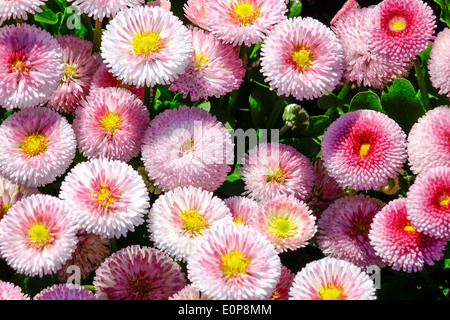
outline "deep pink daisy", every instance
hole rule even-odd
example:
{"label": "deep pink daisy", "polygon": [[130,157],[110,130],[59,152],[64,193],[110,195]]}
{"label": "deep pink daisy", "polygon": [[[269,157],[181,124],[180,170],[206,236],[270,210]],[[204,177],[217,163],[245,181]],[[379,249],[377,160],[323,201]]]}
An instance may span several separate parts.
{"label": "deep pink daisy", "polygon": [[0,300],[30,300],[30,298],[27,294],[23,293],[22,288],[18,286],[13,283],[0,280]]}
{"label": "deep pink daisy", "polygon": [[419,174],[416,178],[414,182],[410,187],[407,194],[407,200],[406,205],[408,218],[417,230],[429,236],[439,238],[450,238],[450,166],[443,166],[432,168]]}
{"label": "deep pink daisy", "polygon": [[407,198],[398,198],[388,203],[383,209],[376,214],[371,225],[371,229],[369,233],[369,239],[376,253],[387,265],[391,266],[393,270],[402,270],[409,273],[414,272],[421,271],[426,263],[430,265],[434,265],[434,260],[439,260],[443,255],[447,239],[439,239],[428,236],[416,229],[408,218],[407,205]]}
{"label": "deep pink daisy", "polygon": [[342,77],[344,59],[342,46],[333,31],[316,19],[309,17],[298,17],[284,20],[277,24],[263,42],[261,46],[261,72],[272,90],[276,90],[278,95],[291,95],[299,100],[317,98],[334,90]]}
{"label": "deep pink daisy", "polygon": [[220,187],[231,169],[230,164],[233,160],[234,145],[229,132],[217,118],[206,111],[196,107],[181,106],[177,109],[169,109],[157,115],[151,122],[149,128],[145,131],[142,143],[142,159],[150,180],[154,181],[154,185],[163,191],[167,191],[177,187],[190,186],[199,187],[209,191],[213,191]]}
{"label": "deep pink daisy", "polygon": [[100,157],[127,162],[133,158],[138,156],[141,149],[141,140],[150,122],[150,118],[148,110],[141,100],[140,100],[127,89],[109,87],[105,88],[97,89],[82,101],[80,107],[76,109],[73,124],[73,128],[77,138],[78,146],[82,152],[88,159],[93,158]]}
{"label": "deep pink daisy", "polygon": [[406,142],[406,135],[398,124],[383,113],[367,109],[362,109],[351,112],[342,115],[329,126],[325,132],[322,141],[322,157],[327,171],[341,186],[357,190],[379,189],[387,184],[389,178],[396,178],[403,169],[403,164],[407,161]]}
{"label": "deep pink daisy", "polygon": [[448,62],[450,58],[450,53],[448,49],[450,45],[450,28],[446,28],[437,34],[436,38],[433,43],[430,53],[430,58],[428,61],[428,69],[431,82],[433,86],[439,90],[439,94],[446,95],[450,98],[450,65]]}
{"label": "deep pink daisy", "polygon": [[42,290],[33,297],[33,300],[98,300],[98,299],[93,292],[79,285],[70,283],[62,283],[53,285]]}
{"label": "deep pink daisy", "polygon": [[253,148],[246,154],[241,166],[238,170],[242,175],[242,179],[245,184],[245,190],[244,194],[249,196],[257,201],[264,200],[279,195],[293,195],[302,200],[307,199],[311,192],[314,181],[314,170],[310,160],[291,146],[280,143],[271,142],[273,143],[261,143]]}
{"label": "deep pink daisy", "polygon": [[288,300],[289,298],[289,292],[291,288],[295,274],[291,272],[288,268],[283,265],[282,264],[281,270],[281,274],[280,279],[274,291],[269,299],[270,300]]}
{"label": "deep pink daisy", "polygon": [[254,200],[250,198],[242,196],[234,196],[224,199],[225,203],[229,209],[233,217],[233,220],[235,223],[252,224],[257,216],[259,211],[259,204]]}
{"label": "deep pink daisy", "polygon": [[104,300],[167,300],[174,294],[186,286],[186,282],[185,277],[181,270],[181,267],[171,258],[162,252],[154,248],[136,245],[131,245],[120,250],[114,253],[105,260],[96,271],[93,282],[98,298]]}
{"label": "deep pink daisy", "polygon": [[407,146],[408,156],[408,161],[412,172],[418,174],[434,167],[441,166],[450,166],[450,106],[439,106],[426,112],[412,127],[408,135],[408,142]]}
{"label": "deep pink daisy", "polygon": [[7,25],[0,28],[0,106],[7,109],[33,107],[45,103],[59,84],[61,80],[63,72],[63,56],[61,48],[57,41],[50,33],[45,30],[29,24],[22,23],[17,25]]}
{"label": "deep pink daisy", "polygon": [[378,54],[388,60],[398,60],[402,61],[414,59],[418,53],[427,47],[434,38],[434,33],[436,26],[436,18],[431,7],[425,2],[421,0],[384,0],[375,6],[365,25],[366,27],[366,42],[369,48],[373,53]]}
{"label": "deep pink daisy", "polygon": [[36,188],[25,188],[18,185],[12,183],[8,180],[0,176],[0,221],[14,203],[20,200],[33,194],[39,193],[39,190]]}
{"label": "deep pink daisy", "polygon": [[384,266],[381,260],[376,254],[369,240],[368,236],[374,216],[384,207],[384,203],[377,199],[363,195],[355,195],[341,198],[332,203],[322,214],[318,222],[317,242],[319,247],[326,256],[330,256],[335,258],[348,261],[364,269],[373,265]]}

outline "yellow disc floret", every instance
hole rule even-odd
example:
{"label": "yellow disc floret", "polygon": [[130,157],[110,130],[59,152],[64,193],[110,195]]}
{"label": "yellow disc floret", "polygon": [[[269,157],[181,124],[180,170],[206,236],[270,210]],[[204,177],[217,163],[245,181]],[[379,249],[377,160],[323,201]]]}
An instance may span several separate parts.
{"label": "yellow disc floret", "polygon": [[132,42],[133,50],[135,54],[147,56],[148,55],[152,55],[158,53],[164,45],[164,41],[158,33],[150,31],[143,31],[138,33],[133,37]]}
{"label": "yellow disc floret", "polygon": [[198,210],[192,209],[187,210],[183,210],[180,215],[180,221],[183,227],[184,233],[190,233],[192,236],[201,235],[203,230],[207,229],[209,227],[206,217]]}
{"label": "yellow disc floret", "polygon": [[25,137],[20,145],[20,148],[23,153],[31,157],[37,156],[38,155],[47,150],[47,145],[48,141],[44,135],[40,133],[35,133],[28,135]]}
{"label": "yellow disc floret", "polygon": [[117,130],[121,128],[122,123],[122,119],[118,113],[110,112],[108,112],[108,113],[101,117],[100,124],[101,128],[102,128],[106,131],[111,134],[114,134]]}
{"label": "yellow disc floret", "polygon": [[395,17],[391,19],[389,23],[389,26],[392,31],[401,31],[405,29],[406,27],[406,20],[402,17]]}
{"label": "yellow disc floret", "polygon": [[45,246],[51,239],[52,238],[49,231],[47,227],[42,224],[38,223],[36,223],[29,229],[28,236],[29,239],[33,246],[34,245],[41,246]]}
{"label": "yellow disc floret", "polygon": [[450,202],[450,196],[448,195],[444,195],[440,198],[439,202],[440,206],[445,207],[447,207],[448,209]]}
{"label": "yellow disc floret", "polygon": [[330,284],[321,288],[319,291],[319,297],[323,299],[324,300],[342,300],[344,299],[345,291],[341,288],[340,287]]}
{"label": "yellow disc floret", "polygon": [[290,57],[292,62],[293,62],[296,69],[300,72],[305,72],[309,70],[313,64],[316,59],[316,55],[314,53],[310,48],[303,45],[299,45],[294,48],[292,52]]}
{"label": "yellow disc floret", "polygon": [[243,274],[247,274],[249,265],[251,261],[245,254],[239,251],[234,250],[222,256],[221,270],[222,270],[224,277],[228,278]]}
{"label": "yellow disc floret", "polygon": [[366,155],[367,155],[370,149],[371,145],[368,143],[362,143],[359,148],[359,154],[362,160]]}
{"label": "yellow disc floret", "polygon": [[269,172],[266,176],[266,181],[267,183],[272,182],[280,183],[284,182],[286,173],[281,170],[282,169],[278,167],[278,168],[274,170],[270,168],[269,167]]}
{"label": "yellow disc floret", "polygon": [[270,229],[268,232],[271,234],[283,239],[293,237],[295,234],[295,229],[291,221],[287,219],[283,218],[274,218],[268,225]]}
{"label": "yellow disc floret", "polygon": [[253,24],[255,20],[259,17],[260,13],[260,8],[258,7],[254,7],[250,2],[246,1],[242,1],[232,6],[231,12],[231,18],[236,21],[240,22],[243,25],[249,25]]}

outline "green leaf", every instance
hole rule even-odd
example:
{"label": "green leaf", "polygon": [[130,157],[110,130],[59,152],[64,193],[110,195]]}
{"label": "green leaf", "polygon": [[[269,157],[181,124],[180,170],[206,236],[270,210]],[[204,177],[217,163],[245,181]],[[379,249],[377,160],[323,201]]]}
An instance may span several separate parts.
{"label": "green leaf", "polygon": [[440,20],[450,26],[450,0],[435,0],[436,3],[441,7]]}
{"label": "green leaf", "polygon": [[302,6],[302,2],[300,1],[297,2],[291,1],[290,4],[288,16],[290,18],[296,17],[300,15],[301,14]]}
{"label": "green leaf", "polygon": [[349,111],[354,111],[360,109],[371,109],[376,111],[383,112],[380,99],[376,93],[369,91],[363,91],[365,92],[360,92],[355,95],[350,102]]}
{"label": "green leaf", "polygon": [[342,107],[345,103],[344,101],[333,94],[328,94],[330,95],[324,95],[317,99],[317,105],[319,109],[325,110],[333,108]]}
{"label": "green leaf", "polygon": [[55,12],[54,12],[46,6],[41,6],[42,12],[34,14],[34,19],[39,22],[52,25],[57,24],[58,20],[58,17]]}
{"label": "green leaf", "polygon": [[317,155],[320,150],[320,145],[312,138],[290,138],[282,141],[285,144],[289,145],[293,147],[299,152],[305,156],[308,157],[313,157],[317,156]]}
{"label": "green leaf", "polygon": [[383,92],[381,98],[381,102],[383,109],[387,115],[398,123],[407,134],[410,130],[420,117],[424,115],[424,110],[421,101],[417,96],[417,94],[412,84],[407,80],[403,78],[393,79],[392,85],[387,87],[387,92]]}

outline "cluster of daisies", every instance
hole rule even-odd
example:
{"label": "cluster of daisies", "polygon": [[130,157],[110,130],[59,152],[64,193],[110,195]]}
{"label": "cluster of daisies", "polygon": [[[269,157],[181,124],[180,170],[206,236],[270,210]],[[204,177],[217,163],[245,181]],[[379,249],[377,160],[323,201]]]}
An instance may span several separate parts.
{"label": "cluster of daisies", "polygon": [[[60,281],[31,297],[13,282],[0,281],[0,299],[151,299],[156,300],[297,299],[376,299],[376,287],[367,270],[373,266],[414,273],[442,258],[450,232],[450,106],[443,105],[426,112],[407,133],[383,112],[365,109],[344,113],[323,132],[320,157],[311,159],[282,142],[259,143],[241,158],[238,172],[246,188],[243,194],[222,199],[216,192],[226,180],[236,162],[233,137],[222,122],[205,109],[184,105],[154,114],[151,106],[157,85],[164,85],[193,102],[236,92],[246,76],[246,59],[242,49],[260,43],[260,70],[271,91],[300,100],[318,98],[334,90],[342,81],[380,89],[396,78],[407,75],[418,53],[432,44],[429,65],[430,80],[440,93],[450,95],[449,70],[445,69],[450,35],[448,28],[434,37],[436,16],[423,0],[384,0],[372,8],[360,8],[355,1],[349,0],[328,26],[310,17],[287,18],[287,0],[188,0],[183,8],[192,25],[187,26],[171,12],[170,1],[70,1],[99,25],[107,20],[103,34],[92,42],[75,35],[58,36],[25,21],[28,15],[39,11],[46,1],[16,0],[0,4],[0,20],[17,22],[0,26],[0,107],[12,112],[0,125],[0,256],[15,272],[30,277],[56,276]],[[280,254],[310,245],[318,246],[325,257],[310,262],[295,274],[282,264]],[[417,176],[406,195],[386,203],[367,194],[372,190],[396,195],[399,177],[406,166]],[[110,240],[124,237],[144,225],[152,246],[134,244],[113,251]],[[69,283],[68,279],[75,266],[84,280],[93,275],[92,287]],[[58,195],[41,193],[42,187],[60,181]]]}

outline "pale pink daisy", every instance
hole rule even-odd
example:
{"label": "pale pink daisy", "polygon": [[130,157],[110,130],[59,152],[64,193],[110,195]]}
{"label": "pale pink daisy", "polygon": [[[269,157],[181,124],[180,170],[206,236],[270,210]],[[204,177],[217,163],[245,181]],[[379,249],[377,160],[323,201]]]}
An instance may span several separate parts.
{"label": "pale pink daisy", "polygon": [[98,158],[79,163],[69,171],[61,185],[59,197],[65,201],[72,210],[72,215],[78,223],[80,230],[96,234],[103,238],[108,238],[125,236],[127,232],[134,231],[135,227],[144,222],[144,216],[147,212],[150,205],[148,191],[142,178],[132,166],[119,160],[110,160],[103,158]]}
{"label": "pale pink daisy", "polygon": [[33,194],[38,194],[39,190],[36,188],[26,188],[10,182],[10,181],[0,176],[0,221],[11,207],[16,202]]}
{"label": "pale pink daisy", "polygon": [[275,142],[270,143],[260,143],[250,150],[245,156],[243,160],[242,165],[238,170],[241,174],[245,185],[245,190],[244,194],[258,201],[273,197],[279,195],[293,195],[302,200],[306,200],[311,192],[314,180],[314,170],[310,160],[291,146]]}
{"label": "pale pink daisy", "polygon": [[0,126],[0,166],[0,174],[13,183],[26,187],[38,187],[53,182],[67,170],[75,157],[76,147],[75,135],[71,125],[66,118],[55,111],[45,107],[35,107],[20,110],[7,117]]}
{"label": "pale pink daisy", "polygon": [[151,1],[146,3],[147,6],[158,6],[166,10],[171,10],[171,4],[170,0],[153,0]]}
{"label": "pale pink daisy", "polygon": [[278,95],[291,95],[299,100],[317,98],[334,90],[342,77],[344,59],[342,46],[333,31],[321,22],[311,17],[298,17],[280,21],[265,39],[261,46],[261,72],[272,90],[276,90]]}
{"label": "pale pink daisy", "polygon": [[287,8],[284,0],[208,0],[205,5],[205,15],[204,19],[208,29],[222,41],[233,45],[234,46],[243,44],[249,46],[261,42],[274,26],[286,18],[285,15]]}
{"label": "pale pink daisy", "polygon": [[98,300],[98,299],[93,292],[77,284],[67,283],[63,283],[59,284],[55,284],[51,286],[44,288],[33,297],[33,300],[69,300],[73,301],[78,300]]}
{"label": "pale pink daisy", "polygon": [[417,230],[429,236],[437,238],[450,238],[450,166],[442,166],[433,168],[418,174],[414,182],[410,187],[407,194],[407,200],[406,205],[408,218]]}
{"label": "pale pink daisy", "polygon": [[376,299],[374,282],[370,278],[362,269],[347,261],[337,259],[330,257],[326,257],[321,259],[310,262],[296,274],[289,294],[291,300],[374,300]]}
{"label": "pale pink daisy", "polygon": [[136,6],[140,6],[146,2],[143,0],[67,0],[72,4],[70,5],[76,6],[81,14],[85,14],[91,17],[95,20],[102,20],[105,18],[112,18],[120,12],[128,8]]}
{"label": "pale pink daisy", "polygon": [[189,186],[200,187],[209,191],[214,191],[222,185],[231,169],[230,164],[233,160],[234,144],[230,133],[218,119],[206,111],[196,107],[180,106],[179,108],[166,110],[151,120],[149,128],[144,133],[141,150],[143,163],[151,181],[162,191],[167,191],[177,187]]}
{"label": "pale pink daisy", "polygon": [[274,291],[270,297],[269,300],[288,300],[289,298],[289,292],[292,285],[295,274],[291,272],[288,268],[283,265],[282,264],[280,279]]}
{"label": "pale pink daisy", "polygon": [[30,276],[42,276],[57,272],[70,257],[75,250],[78,240],[76,236],[77,226],[71,215],[70,208],[61,200],[53,196],[41,194],[35,194],[15,203],[0,222],[0,254],[5,260],[9,266],[18,272]]}
{"label": "pale pink daisy", "polygon": [[29,296],[22,291],[22,288],[10,282],[0,280],[0,301],[3,300],[31,300]]}
{"label": "pale pink daisy", "polygon": [[16,25],[7,25],[0,28],[0,106],[7,109],[33,107],[45,103],[59,84],[61,80],[64,65],[62,51],[60,46],[55,38],[47,31],[36,26],[23,23]]}
{"label": "pale pink daisy", "polygon": [[207,24],[205,20],[206,10],[206,5],[209,0],[187,0],[187,2],[183,5],[183,9],[185,17],[191,22],[195,25],[205,30],[209,29]]}
{"label": "pale pink daisy", "polygon": [[383,113],[367,109],[362,109],[351,112],[342,115],[329,126],[323,136],[321,153],[325,167],[330,175],[342,186],[357,190],[368,190],[373,189],[378,190],[387,184],[389,178],[396,178],[403,170],[403,166],[407,159],[406,144],[406,134],[396,122]]}
{"label": "pale pink daisy", "polygon": [[370,51],[383,57],[387,60],[407,61],[415,58],[418,53],[427,47],[434,38],[434,33],[436,26],[436,18],[431,7],[425,2],[421,0],[384,0],[375,6],[365,24],[366,42]]}
{"label": "pale pink daisy", "polygon": [[447,27],[437,34],[436,38],[433,43],[431,49],[430,54],[430,58],[428,61],[428,69],[431,82],[434,87],[439,90],[439,94],[443,95],[447,95],[447,97],[450,97],[450,65],[448,62],[450,58],[450,54],[448,48],[450,45],[450,28]]}
{"label": "pale pink daisy", "polygon": [[172,82],[169,88],[172,91],[178,91],[183,92],[184,99],[189,95],[191,101],[196,101],[202,98],[206,99],[210,97],[219,97],[239,88],[243,80],[246,71],[243,65],[242,61],[236,53],[233,46],[223,43],[215,37],[212,33],[199,29],[190,30],[191,33],[194,51],[194,55],[191,61],[183,73],[176,79]]}
{"label": "pale pink daisy", "polygon": [[267,300],[273,293],[279,281],[281,273],[281,261],[273,245],[262,235],[252,227],[241,224],[231,223],[212,228],[205,233],[193,250],[187,261],[187,271],[188,277],[192,284],[212,299],[217,300]]}
{"label": "pale pink daisy", "polygon": [[292,251],[306,246],[315,234],[317,230],[316,219],[312,212],[304,202],[299,200],[293,196],[279,195],[259,203],[260,210],[257,215],[254,222],[251,225],[263,234],[275,247],[278,253]]}
{"label": "pale pink daisy", "polygon": [[199,291],[196,287],[191,284],[188,284],[182,289],[170,297],[169,296],[169,300],[211,300],[204,294]]}
{"label": "pale pink daisy", "polygon": [[108,24],[102,36],[101,54],[107,65],[115,76],[126,84],[151,87],[157,84],[168,84],[178,77],[184,70],[192,59],[193,51],[192,41],[189,32],[180,19],[171,12],[160,7],[138,6],[120,12]]}
{"label": "pale pink daisy", "polygon": [[48,0],[0,0],[0,25],[7,20],[12,19],[17,19],[28,20],[28,15],[32,15],[42,12],[41,6],[44,6]]}
{"label": "pale pink daisy", "polygon": [[378,199],[363,195],[355,195],[353,196],[348,196],[335,200],[322,214],[318,222],[317,243],[319,247],[326,256],[330,256],[334,258],[348,261],[356,265],[365,270],[367,267],[375,265],[382,267],[384,265],[381,260],[375,253],[375,251],[370,243],[368,236],[374,216],[386,205]]}
{"label": "pale pink daisy", "polygon": [[414,272],[421,271],[426,263],[430,265],[434,265],[434,261],[442,258],[447,240],[447,238],[441,239],[430,237],[419,231],[415,227],[408,218],[407,205],[408,198],[397,198],[388,203],[383,209],[376,214],[371,225],[371,229],[369,233],[369,239],[377,255],[388,265],[394,270],[399,271],[401,270],[409,273]]}
{"label": "pale pink daisy", "polygon": [[257,216],[259,211],[259,204],[254,200],[250,198],[242,196],[233,196],[224,199],[225,203],[229,209],[233,217],[233,220],[235,223],[252,224]]}
{"label": "pale pink daisy", "polygon": [[120,250],[114,253],[105,260],[96,271],[93,282],[98,298],[104,300],[167,300],[174,294],[186,286],[186,281],[180,266],[167,255],[159,250],[149,247],[137,245],[131,245]]}
{"label": "pale pink daisy", "polygon": [[156,247],[178,260],[186,261],[192,250],[196,247],[199,240],[207,229],[216,227],[219,225],[232,223],[232,216],[224,201],[212,193],[202,189],[189,186],[190,187],[176,188],[165,193],[159,196],[152,206],[148,216],[148,228],[150,240],[153,241]]}
{"label": "pale pink daisy", "polygon": [[73,128],[76,135],[78,146],[82,152],[88,159],[100,157],[127,162],[133,158],[138,156],[141,149],[141,140],[150,122],[150,116],[148,110],[141,100],[140,100],[128,90],[121,88],[107,87],[109,88],[100,88],[91,93],[90,95],[81,101],[80,105],[75,112],[75,117],[73,121]]}
{"label": "pale pink daisy", "polygon": [[412,127],[408,135],[407,142],[408,161],[412,172],[416,174],[426,171],[431,168],[439,166],[450,166],[450,106],[439,106],[426,112]]}
{"label": "pale pink daisy", "polygon": [[93,76],[100,65],[100,56],[96,53],[92,53],[93,43],[75,35],[66,35],[64,36],[55,36],[63,51],[64,70],[62,73],[62,78],[60,83],[49,99],[47,106],[57,111],[62,111],[67,113],[71,113],[79,106],[80,100],[86,96],[89,92]]}

